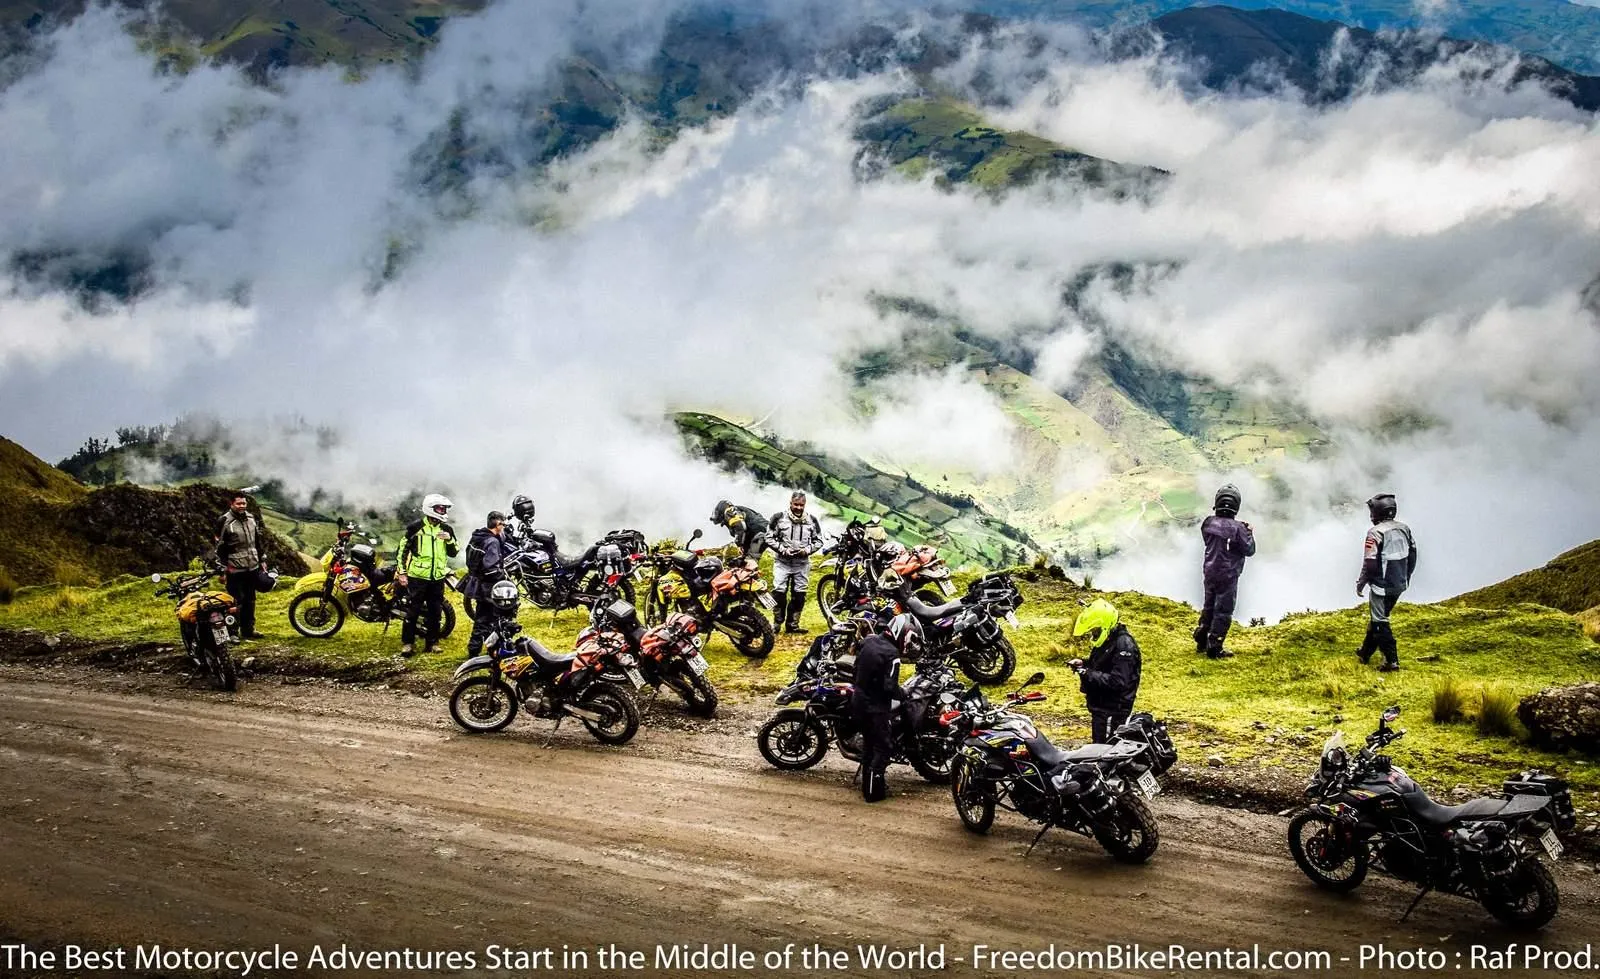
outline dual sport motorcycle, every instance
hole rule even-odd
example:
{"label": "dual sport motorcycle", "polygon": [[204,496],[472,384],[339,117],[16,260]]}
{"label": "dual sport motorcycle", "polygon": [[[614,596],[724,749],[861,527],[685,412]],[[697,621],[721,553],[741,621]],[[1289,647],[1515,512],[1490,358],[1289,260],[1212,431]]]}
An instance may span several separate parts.
{"label": "dual sport motorcycle", "polygon": [[[341,523],[334,546],[322,558],[322,571],[304,575],[295,584],[295,594],[287,607],[290,625],[302,635],[312,638],[330,638],[340,632],[349,614],[364,622],[389,624],[404,621],[410,609],[408,592],[396,586],[397,567],[391,564],[380,564],[376,555],[377,538],[368,537],[365,543],[350,544],[356,527]],[[429,644],[448,637],[455,628],[456,614],[452,604],[446,600],[443,604],[438,636],[423,636]],[[460,576],[454,572],[444,579],[449,589],[460,590]]]}
{"label": "dual sport motorcycle", "polygon": [[[776,644],[773,623],[761,609],[773,609],[775,602],[759,572],[738,560],[726,565],[721,557],[704,549],[679,549],[666,554],[655,552],[637,557],[637,573],[649,581],[647,617],[651,624],[663,623],[672,612],[686,613],[697,620],[700,634],[707,636],[713,631],[725,633],[739,652],[754,658],[768,655]],[[697,529],[689,537],[690,544],[704,535]]]}
{"label": "dual sport motorcycle", "polygon": [[170,577],[152,573],[151,581],[162,586],[155,591],[155,596],[171,598],[176,602],[175,612],[185,650],[191,661],[219,690],[232,691],[237,688],[237,672],[229,649],[238,641],[232,628],[236,625],[237,608],[231,595],[224,591],[209,591],[207,586],[212,579],[222,574],[221,566],[211,562],[199,573]]}

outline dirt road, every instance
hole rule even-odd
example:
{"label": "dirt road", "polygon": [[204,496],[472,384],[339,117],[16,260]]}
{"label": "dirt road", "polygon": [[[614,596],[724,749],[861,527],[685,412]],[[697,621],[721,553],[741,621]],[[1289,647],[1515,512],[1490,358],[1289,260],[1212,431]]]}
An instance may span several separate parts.
{"label": "dirt road", "polygon": [[[1357,974],[1362,945],[1437,950],[1470,975],[1470,945],[1521,942],[1463,899],[1430,897],[1404,925],[1397,922],[1410,893],[1380,881],[1343,900],[1314,890],[1286,856],[1282,821],[1163,796],[1155,805],[1164,835],[1158,855],[1145,867],[1118,866],[1088,839],[1055,835],[1023,860],[1031,829],[1003,813],[988,838],[964,833],[944,791],[896,770],[893,801],[872,808],[860,803],[841,761],[806,774],[781,774],[763,765],[753,745],[754,711],[717,722],[647,726],[632,746],[602,749],[577,727],[543,748],[549,722],[521,719],[502,736],[468,737],[450,725],[443,701],[393,691],[255,682],[234,696],[185,689],[176,679],[0,666],[0,936],[57,952],[68,942],[124,951],[123,972],[135,971],[135,946],[250,951],[279,945],[300,955],[296,968],[270,974],[306,974],[312,948],[472,953],[470,974],[616,974],[598,963],[598,945],[642,951],[646,975],[764,974],[760,957],[795,943],[789,972],[840,975],[926,974],[927,968],[871,969],[856,960],[858,942],[945,949],[947,974],[1020,974],[996,961],[973,962],[973,945],[1012,950],[1104,950],[1106,946],[1329,950],[1332,974]],[[1562,869],[1563,912],[1538,939],[1546,948],[1580,948],[1600,934],[1595,872],[1584,864]],[[735,944],[757,956],[750,970],[655,967],[657,945]],[[800,952],[814,944],[850,953],[839,969],[801,968]],[[1085,968],[1020,973],[1040,975],[1177,975],[1159,967]],[[1185,970],[1184,975],[1290,975],[1263,965]],[[551,967],[487,952],[493,945],[552,953]],[[562,946],[589,951],[589,968],[561,968]],[[25,964],[0,958],[0,974],[26,973]],[[239,975],[238,958],[215,971]],[[401,974],[400,968],[343,972]]]}

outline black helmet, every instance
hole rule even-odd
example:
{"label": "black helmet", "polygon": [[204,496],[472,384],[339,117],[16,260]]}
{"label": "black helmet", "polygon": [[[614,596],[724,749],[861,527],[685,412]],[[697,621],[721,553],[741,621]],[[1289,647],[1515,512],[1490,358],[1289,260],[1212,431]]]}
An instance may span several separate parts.
{"label": "black helmet", "polygon": [[711,518],[711,522],[716,525],[723,525],[726,520],[726,512],[731,506],[730,501],[724,500],[719,500],[716,504]]}
{"label": "black helmet", "polygon": [[1214,499],[1214,510],[1219,513],[1225,513],[1229,515],[1236,515],[1241,507],[1242,497],[1240,491],[1236,486],[1230,483],[1224,485],[1217,490]]}
{"label": "black helmet", "polygon": [[498,611],[505,615],[512,616],[516,614],[519,603],[519,594],[516,584],[509,580],[502,580],[495,583],[490,590],[489,601]]}
{"label": "black helmet", "polygon": [[521,521],[531,521],[535,514],[535,504],[527,495],[519,495],[514,498],[511,507],[512,513]]}
{"label": "black helmet", "polygon": [[1397,502],[1395,496],[1390,493],[1380,493],[1369,499],[1366,503],[1370,517],[1374,523],[1393,518],[1397,515]]}
{"label": "black helmet", "polygon": [[887,634],[900,650],[902,658],[913,661],[920,660],[924,646],[924,633],[920,621],[910,613],[900,613],[891,619],[886,630]]}

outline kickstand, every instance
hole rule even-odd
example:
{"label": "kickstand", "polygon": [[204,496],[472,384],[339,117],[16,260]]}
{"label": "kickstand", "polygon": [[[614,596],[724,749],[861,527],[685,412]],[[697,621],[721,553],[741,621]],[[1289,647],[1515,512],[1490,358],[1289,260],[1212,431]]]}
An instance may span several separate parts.
{"label": "kickstand", "polygon": [[1399,920],[1399,921],[1404,922],[1420,902],[1432,889],[1431,885],[1427,885],[1417,894]]}
{"label": "kickstand", "polygon": [[861,762],[853,772],[851,784],[853,786],[860,782],[863,776],[864,770],[864,762]]}
{"label": "kickstand", "polygon": [[543,747],[547,748],[551,747],[554,739],[565,716],[564,714],[557,716],[554,724],[549,735],[544,743]]}
{"label": "kickstand", "polygon": [[1035,837],[1024,855],[1025,860],[1051,827],[1051,823],[1045,823]]}

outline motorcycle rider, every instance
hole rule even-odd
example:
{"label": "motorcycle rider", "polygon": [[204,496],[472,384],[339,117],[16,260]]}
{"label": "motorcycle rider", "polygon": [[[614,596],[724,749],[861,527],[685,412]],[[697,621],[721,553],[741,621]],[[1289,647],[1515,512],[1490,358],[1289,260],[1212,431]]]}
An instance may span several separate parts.
{"label": "motorcycle rider", "polygon": [[1074,638],[1088,635],[1091,647],[1089,660],[1073,659],[1068,664],[1078,674],[1092,722],[1092,740],[1096,743],[1110,743],[1112,732],[1126,721],[1132,709],[1141,679],[1142,659],[1138,644],[1122,623],[1114,606],[1104,599],[1096,599],[1079,613],[1073,632]]}
{"label": "motorcycle rider", "polygon": [[485,526],[474,530],[466,548],[466,562],[469,573],[463,590],[464,596],[476,600],[478,611],[467,646],[467,657],[474,657],[481,653],[483,643],[493,628],[494,616],[486,606],[494,584],[506,577],[502,565],[506,550],[504,542],[505,526],[505,515],[499,511],[491,511],[487,516]]}
{"label": "motorcycle rider", "polygon": [[257,519],[249,510],[249,498],[243,493],[237,493],[231,498],[229,510],[219,518],[216,555],[224,570],[226,592],[233,598],[238,609],[238,622],[241,640],[251,640],[263,637],[255,628],[255,611],[258,588],[257,574],[266,570],[265,542]]}
{"label": "motorcycle rider", "polygon": [[1250,524],[1236,519],[1243,498],[1235,485],[1226,484],[1217,490],[1214,499],[1214,513],[1201,523],[1205,552],[1203,567],[1204,599],[1197,626],[1193,634],[1197,651],[1215,660],[1235,655],[1223,646],[1231,626],[1236,603],[1238,582],[1247,558],[1255,553],[1256,545]]}
{"label": "motorcycle rider", "polygon": [[735,505],[726,500],[719,500],[716,505],[711,516],[711,523],[726,527],[741,552],[741,558],[753,567],[768,543],[766,518],[753,508]]}
{"label": "motorcycle rider", "polygon": [[523,494],[519,494],[511,502],[511,513],[518,523],[514,528],[509,526],[504,530],[503,540],[512,545],[521,544],[534,529],[532,522],[536,511],[534,500]]}
{"label": "motorcycle rider", "polygon": [[768,524],[768,542],[774,553],[774,572],[773,591],[776,602],[773,613],[774,625],[789,633],[802,633],[806,631],[800,624],[802,610],[806,602],[811,557],[824,544],[818,518],[805,511],[806,494],[798,490],[791,494],[789,510],[773,514]]}
{"label": "motorcycle rider", "polygon": [[883,800],[887,796],[886,773],[892,754],[891,719],[903,695],[899,679],[901,658],[916,660],[921,656],[922,630],[920,623],[910,613],[902,613],[891,620],[885,634],[872,634],[862,639],[855,652],[855,670],[852,708],[858,728],[862,733],[861,789],[864,800],[870,803]]}
{"label": "motorcycle rider", "polygon": [[1380,493],[1366,501],[1372,526],[1366,534],[1362,569],[1355,588],[1358,596],[1369,590],[1369,622],[1365,637],[1356,654],[1363,664],[1368,663],[1373,653],[1381,650],[1385,656],[1379,672],[1392,672],[1399,669],[1397,645],[1390,622],[1390,616],[1400,596],[1409,585],[1417,563],[1417,548],[1410,527],[1397,520],[1397,501],[1392,493]]}
{"label": "motorcycle rider", "polygon": [[445,580],[449,573],[448,560],[456,555],[459,547],[447,519],[452,502],[441,494],[428,494],[423,501],[420,518],[406,527],[404,542],[397,558],[396,587],[408,589],[409,606],[402,630],[401,656],[413,656],[420,621],[426,642],[425,653],[432,653],[437,650],[444,600]]}

